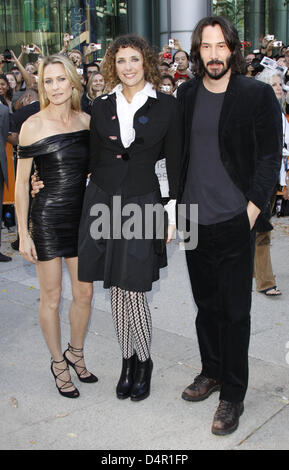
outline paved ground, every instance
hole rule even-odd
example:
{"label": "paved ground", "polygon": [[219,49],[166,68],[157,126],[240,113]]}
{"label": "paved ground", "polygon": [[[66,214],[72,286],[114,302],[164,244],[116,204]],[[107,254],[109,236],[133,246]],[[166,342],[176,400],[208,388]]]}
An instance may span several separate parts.
{"label": "paved ground", "polygon": [[[245,411],[238,430],[230,436],[224,437],[213,436],[210,431],[213,416],[218,403],[218,393],[198,405],[181,400],[180,396],[183,389],[200,370],[200,362],[194,326],[195,308],[190,292],[183,251],[179,251],[177,240],[169,248],[169,268],[162,271],[162,278],[149,295],[154,327],[152,355],[154,362],[151,396],[142,402],[120,401],[115,397],[115,385],[118,379],[121,364],[120,355],[111,320],[109,298],[100,283],[96,284],[92,316],[86,341],[86,355],[88,368],[99,376],[98,384],[82,384],[71,372],[82,395],[76,400],[68,400],[58,395],[50,370],[50,359],[41,334],[37,314],[39,291],[34,266],[23,261],[17,252],[11,252],[10,243],[16,236],[4,230],[2,251],[13,256],[13,262],[0,264],[1,358],[0,379],[0,449],[40,449],[45,450],[74,449],[129,450],[258,449],[289,449],[289,279],[288,262],[289,218],[274,219],[275,225],[272,241],[272,258],[278,285],[283,293],[282,297],[272,299],[253,291],[252,334],[250,348],[250,381],[245,403]],[[63,280],[63,296],[61,315],[64,349],[69,339],[68,307],[71,296],[66,271]]]}

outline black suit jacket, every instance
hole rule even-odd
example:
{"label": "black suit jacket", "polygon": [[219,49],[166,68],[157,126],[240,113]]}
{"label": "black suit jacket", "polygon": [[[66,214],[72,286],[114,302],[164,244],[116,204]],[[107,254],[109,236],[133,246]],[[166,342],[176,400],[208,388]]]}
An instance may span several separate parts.
{"label": "black suit jacket", "polygon": [[11,116],[11,120],[10,127],[11,132],[15,132],[19,134],[23,123],[32,115],[40,111],[40,104],[39,100],[24,106],[18,110],[14,112]]}
{"label": "black suit jacket", "polygon": [[139,195],[151,192],[160,187],[155,171],[155,164],[157,160],[166,157],[166,162],[170,193],[170,197],[176,198],[178,187],[181,153],[181,123],[179,109],[177,101],[174,97],[157,92],[157,99],[149,97],[142,108],[135,113],[133,126],[136,133],[135,141],[126,149],[121,142],[119,122],[117,117],[116,94],[104,95],[96,99],[92,107],[90,141],[90,164],[91,178],[98,186],[109,194],[114,194],[121,186],[123,195]]}
{"label": "black suit jacket", "polygon": [[[257,80],[239,75],[232,74],[225,95],[219,122],[219,143],[222,162],[233,182],[243,193],[247,200],[252,202],[262,210],[266,208],[278,180],[281,162],[282,148],[282,120],[280,107],[272,87]],[[184,191],[190,154],[190,142],[192,121],[196,96],[201,79],[192,79],[179,87],[177,96],[182,108],[184,148],[178,200],[180,202]]]}

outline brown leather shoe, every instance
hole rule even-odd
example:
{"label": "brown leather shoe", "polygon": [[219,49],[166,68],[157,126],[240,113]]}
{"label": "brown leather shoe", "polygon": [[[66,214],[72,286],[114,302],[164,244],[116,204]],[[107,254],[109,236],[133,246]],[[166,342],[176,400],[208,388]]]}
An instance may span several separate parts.
{"label": "brown leather shoe", "polygon": [[220,386],[219,382],[213,379],[208,378],[200,374],[200,375],[196,376],[193,383],[186,388],[182,394],[182,399],[195,402],[204,400],[210,396],[214,392],[220,390]]}
{"label": "brown leather shoe", "polygon": [[212,434],[224,436],[233,432],[238,428],[239,422],[239,417],[243,414],[244,410],[244,406],[243,402],[235,403],[229,402],[224,400],[220,400],[220,402],[214,417],[212,428]]}

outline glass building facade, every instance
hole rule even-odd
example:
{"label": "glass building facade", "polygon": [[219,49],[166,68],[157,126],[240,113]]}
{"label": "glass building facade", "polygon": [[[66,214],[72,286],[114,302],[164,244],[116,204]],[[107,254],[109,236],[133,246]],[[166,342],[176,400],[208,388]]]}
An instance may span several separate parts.
{"label": "glass building facade", "polygon": [[266,35],[274,35],[277,40],[282,41],[285,45],[289,44],[289,0],[213,0],[213,14],[228,17],[238,29],[240,40],[252,43],[249,50],[258,49],[260,45],[260,40]]}
{"label": "glass building facade", "polygon": [[102,49],[95,53],[98,57],[102,57],[108,43],[116,36],[127,32],[127,2],[122,0],[17,0],[0,0],[0,35],[1,53],[6,48],[12,49],[17,56],[21,51],[21,44],[37,44],[45,55],[57,52],[62,49],[64,33],[69,33],[72,37],[69,48],[77,48],[81,50],[86,43],[93,42],[101,45]]}
{"label": "glass building facade", "polygon": [[285,44],[289,44],[289,0],[48,0],[0,0],[0,53],[7,48],[12,49],[18,56],[21,50],[21,44],[37,44],[45,54],[58,52],[62,47],[64,33],[68,33],[72,36],[70,48],[77,48],[82,51],[84,46],[90,42],[101,44],[101,50],[95,53],[95,58],[102,58],[108,43],[117,36],[129,32],[137,33],[145,37],[155,46],[159,46],[166,42],[171,35],[180,39],[185,49],[189,48],[191,33],[197,21],[202,17],[210,14],[226,16],[232,21],[239,31],[240,39],[251,43],[251,49],[259,48],[260,38],[266,34],[272,34]]}

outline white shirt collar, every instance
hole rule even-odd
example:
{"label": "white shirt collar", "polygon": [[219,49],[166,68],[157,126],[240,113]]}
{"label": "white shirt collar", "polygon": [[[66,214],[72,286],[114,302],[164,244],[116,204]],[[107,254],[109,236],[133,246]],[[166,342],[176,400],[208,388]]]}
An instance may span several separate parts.
{"label": "white shirt collar", "polygon": [[[141,95],[142,94],[156,99],[157,98],[157,94],[155,89],[154,89],[152,84],[148,82],[147,81],[143,89],[136,93],[135,96],[137,95]],[[115,94],[117,95],[122,95],[123,86],[121,83],[117,85],[116,86],[109,94],[117,93]]]}

